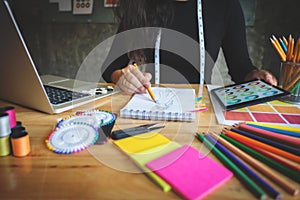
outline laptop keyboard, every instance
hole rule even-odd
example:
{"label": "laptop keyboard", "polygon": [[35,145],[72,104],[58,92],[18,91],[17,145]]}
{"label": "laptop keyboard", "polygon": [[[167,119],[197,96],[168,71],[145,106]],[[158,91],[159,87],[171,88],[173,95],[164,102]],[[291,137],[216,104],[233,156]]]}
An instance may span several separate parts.
{"label": "laptop keyboard", "polygon": [[48,96],[49,99],[52,104],[56,105],[72,101],[73,100],[79,99],[87,96],[91,96],[89,94],[81,93],[68,90],[55,87],[48,86],[44,85],[44,87]]}

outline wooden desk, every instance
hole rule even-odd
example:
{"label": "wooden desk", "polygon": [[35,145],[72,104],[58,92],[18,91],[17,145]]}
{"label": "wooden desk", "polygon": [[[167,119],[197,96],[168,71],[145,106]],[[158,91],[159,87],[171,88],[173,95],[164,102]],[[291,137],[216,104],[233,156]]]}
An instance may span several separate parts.
{"label": "wooden desk", "polygon": [[[180,199],[181,197],[173,192],[164,193],[161,189],[145,175],[140,173],[136,167],[128,158],[113,146],[110,142],[104,145],[93,146],[81,152],[71,155],[62,155],[56,154],[48,150],[45,145],[45,139],[54,127],[58,119],[66,117],[78,110],[91,109],[98,109],[111,111],[117,113],[125,104],[128,101],[129,97],[122,94],[116,94],[75,110],[56,115],[50,115],[2,101],[0,101],[0,107],[7,106],[15,106],[17,121],[21,121],[23,125],[27,130],[30,136],[31,152],[29,156],[21,158],[17,158],[13,156],[0,157],[0,199]],[[217,124],[212,107],[206,90],[204,90],[203,100],[209,110],[198,114],[198,121],[193,123],[183,122],[163,122],[166,126],[160,133],[172,140],[176,141],[182,144],[189,144],[199,149],[205,147],[194,136],[194,132],[211,131],[218,131],[223,127]],[[232,179],[212,193],[208,195],[205,199],[254,199],[254,196],[235,178]],[[117,118],[114,129],[126,128],[146,123],[148,121]],[[275,187],[284,195],[284,199],[299,199],[299,196],[292,196],[276,186]],[[209,153],[208,155],[218,161],[213,154]],[[181,85],[173,85],[172,87],[181,87]],[[300,184],[294,183],[298,188]],[[197,88],[197,84],[192,86]]]}

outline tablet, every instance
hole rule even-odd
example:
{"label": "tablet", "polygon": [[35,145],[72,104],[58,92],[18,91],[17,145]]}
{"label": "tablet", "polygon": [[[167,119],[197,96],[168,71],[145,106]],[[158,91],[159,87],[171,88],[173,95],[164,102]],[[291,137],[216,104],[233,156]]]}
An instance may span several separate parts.
{"label": "tablet", "polygon": [[278,87],[272,85],[262,80],[255,79],[253,80],[237,84],[230,85],[223,87],[218,88],[211,90],[212,94],[214,95],[221,105],[224,110],[231,110],[240,108],[261,103],[277,99],[290,94],[289,92],[282,89]]}

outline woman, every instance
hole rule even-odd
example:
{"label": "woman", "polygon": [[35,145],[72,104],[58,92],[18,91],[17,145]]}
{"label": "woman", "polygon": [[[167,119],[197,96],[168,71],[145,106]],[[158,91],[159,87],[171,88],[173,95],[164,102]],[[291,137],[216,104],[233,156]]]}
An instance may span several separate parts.
{"label": "woman", "polygon": [[[136,28],[145,27],[161,27],[179,32],[188,36],[198,42],[200,37],[198,16],[203,16],[205,49],[206,50],[205,63],[205,82],[210,83],[210,76],[212,72],[213,64],[216,60],[221,46],[226,60],[232,80],[236,82],[240,82],[257,78],[262,79],[274,85],[277,85],[277,80],[272,74],[264,70],[259,70],[253,66],[248,54],[243,13],[238,0],[202,0],[202,15],[199,15],[197,4],[201,0],[119,0],[118,15],[121,19],[118,33]],[[129,51],[113,61],[105,70],[102,77],[108,82],[116,83],[121,89],[128,93],[141,93],[145,92],[145,88],[149,87],[152,76],[150,73],[143,73],[131,64],[130,60],[134,61],[149,68],[154,61],[154,48],[136,49],[130,46],[134,41],[141,38],[152,41],[154,45],[157,41],[157,34],[147,34],[139,37],[136,35],[124,42],[116,39],[113,44],[110,53],[111,54],[122,45],[128,46]],[[178,72],[190,83],[199,83],[200,79],[199,70],[191,64],[188,60],[169,51],[159,49],[160,66],[167,66]],[[193,58],[199,58],[200,46],[197,51],[189,51]],[[161,38],[161,43],[168,39],[169,35],[162,31]],[[200,58],[197,64],[200,65]],[[206,62],[211,60],[213,62]]]}

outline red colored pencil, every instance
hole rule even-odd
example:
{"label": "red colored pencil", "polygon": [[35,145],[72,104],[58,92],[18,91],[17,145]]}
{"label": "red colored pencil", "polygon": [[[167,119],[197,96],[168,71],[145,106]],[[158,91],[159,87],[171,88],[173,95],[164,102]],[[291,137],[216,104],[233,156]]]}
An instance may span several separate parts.
{"label": "red colored pencil", "polygon": [[239,129],[244,130],[250,133],[251,133],[264,137],[278,141],[289,144],[291,146],[295,146],[293,147],[299,148],[300,146],[300,139],[298,138],[293,137],[276,133],[251,126],[247,125],[248,124],[240,123],[242,124],[238,124],[237,127]]}
{"label": "red colored pencil", "polygon": [[268,157],[285,166],[298,172],[299,174],[300,172],[300,167],[298,164],[297,166],[292,164],[288,161],[281,157],[268,151],[251,144],[248,144],[247,142],[247,146]]}
{"label": "red colored pencil", "polygon": [[248,144],[251,144],[258,147],[269,151],[279,155],[283,157],[298,163],[300,163],[300,157],[282,150],[276,148],[258,141],[252,139],[241,135],[237,133],[230,131],[224,131],[221,133],[223,133],[241,142],[242,141],[243,141]]}

